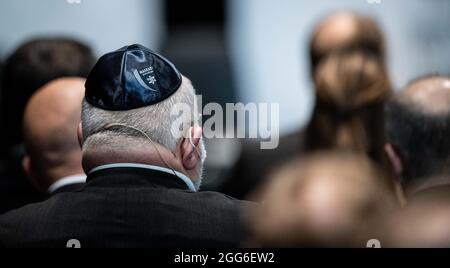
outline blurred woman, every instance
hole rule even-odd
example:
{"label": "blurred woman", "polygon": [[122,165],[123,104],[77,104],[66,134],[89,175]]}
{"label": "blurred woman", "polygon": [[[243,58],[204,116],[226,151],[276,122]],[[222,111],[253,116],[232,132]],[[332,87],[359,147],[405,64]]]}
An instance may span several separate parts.
{"label": "blurred woman", "polygon": [[271,150],[260,150],[259,141],[244,143],[240,157],[225,181],[219,188],[220,191],[240,199],[248,198],[248,194],[257,188],[271,170],[297,156],[319,150],[327,150],[338,149],[366,154],[377,163],[385,164],[383,149],[384,145],[383,112],[383,105],[391,90],[390,80],[386,66],[386,55],[383,34],[375,21],[368,17],[348,12],[341,12],[330,16],[320,23],[313,33],[310,46],[311,75],[314,83],[314,94],[316,98],[316,103],[310,123],[305,130],[300,130],[287,136],[281,137],[278,148]]}
{"label": "blurred woman", "polygon": [[329,18],[320,24],[313,36],[310,48],[312,71],[312,77],[315,87],[316,103],[311,121],[306,130],[306,151],[313,151],[323,149],[341,149],[364,153],[380,164],[384,164],[384,143],[383,114],[384,104],[391,91],[391,84],[386,66],[384,40],[380,29],[372,19],[351,13],[339,13]]}

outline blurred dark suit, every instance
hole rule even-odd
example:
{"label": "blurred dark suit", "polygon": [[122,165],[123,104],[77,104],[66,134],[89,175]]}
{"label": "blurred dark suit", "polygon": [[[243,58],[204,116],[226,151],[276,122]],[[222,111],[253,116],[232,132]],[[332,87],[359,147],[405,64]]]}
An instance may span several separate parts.
{"label": "blurred dark suit", "polygon": [[46,37],[42,36],[27,41],[16,48],[5,61],[0,71],[0,94],[0,122],[4,127],[0,135],[0,156],[2,163],[0,170],[0,214],[27,204],[44,200],[45,195],[38,192],[30,183],[22,168],[22,159],[24,152],[22,144],[22,122],[24,110],[27,102],[38,88],[55,79],[68,76],[81,77],[86,77],[95,63],[96,57],[88,45],[73,39],[61,37]]}
{"label": "blurred dark suit", "polygon": [[261,185],[269,174],[275,169],[287,161],[301,154],[304,149],[304,135],[302,131],[293,132],[295,133],[280,137],[279,145],[276,149],[270,150],[261,150],[259,141],[244,142],[241,154],[238,160],[228,176],[227,175],[223,184],[219,187],[218,191],[239,199],[249,199],[249,195]]}
{"label": "blurred dark suit", "polygon": [[54,191],[55,192],[50,193],[51,196],[55,195],[59,193],[72,192],[79,190],[81,190],[86,185],[83,183],[77,183],[73,184],[70,184],[59,188]]}
{"label": "blurred dark suit", "polygon": [[153,170],[134,168],[111,168],[94,172],[88,176],[85,188],[75,192],[60,193],[41,203],[29,205],[21,209],[10,212],[0,217],[0,246],[7,247],[66,247],[67,240],[74,239],[80,240],[81,247],[237,247],[244,237],[239,216],[243,208],[251,206],[251,203],[239,201],[218,193],[210,192],[190,192],[183,181],[171,174]]}
{"label": "blurred dark suit", "polygon": [[5,162],[4,167],[0,172],[0,215],[12,210],[31,203],[39,202],[44,200],[46,196],[35,189],[24,172],[21,165],[22,154],[19,151],[16,155],[12,156],[7,160]]}

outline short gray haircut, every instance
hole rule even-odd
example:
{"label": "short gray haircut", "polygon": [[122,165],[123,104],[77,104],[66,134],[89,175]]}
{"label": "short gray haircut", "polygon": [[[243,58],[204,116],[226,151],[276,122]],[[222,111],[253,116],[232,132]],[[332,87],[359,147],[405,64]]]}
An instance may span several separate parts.
{"label": "short gray haircut", "polygon": [[[192,126],[196,121],[197,111],[195,91],[189,79],[183,76],[180,88],[171,96],[165,100],[159,103],[141,108],[125,111],[111,111],[100,109],[90,104],[84,99],[82,105],[82,113],[81,117],[83,129],[83,151],[94,148],[103,144],[113,142],[119,146],[125,146],[139,139],[146,139],[142,134],[132,129],[120,127],[105,129],[108,124],[122,124],[136,128],[144,132],[154,141],[173,151],[175,151],[180,136],[175,136],[172,132],[172,128],[176,122],[179,126],[179,130],[185,135],[187,125]],[[182,105],[189,108],[189,111],[183,111],[182,115],[173,113],[173,108],[178,105]]]}

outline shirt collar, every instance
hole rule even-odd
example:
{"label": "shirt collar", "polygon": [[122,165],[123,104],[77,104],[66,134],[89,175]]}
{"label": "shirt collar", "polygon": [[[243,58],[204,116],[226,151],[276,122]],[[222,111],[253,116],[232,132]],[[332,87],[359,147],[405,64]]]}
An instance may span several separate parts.
{"label": "shirt collar", "polygon": [[58,180],[51,185],[50,186],[47,190],[48,193],[51,194],[58,190],[59,189],[65,186],[75,184],[82,184],[86,182],[86,175],[84,174],[76,174],[78,175],[73,175],[64,177]]}
{"label": "shirt collar", "polygon": [[110,164],[99,166],[89,171],[88,174],[89,175],[97,171],[114,168],[139,168],[159,171],[174,175],[180,179],[186,184],[190,191],[195,192],[197,191],[191,179],[185,175],[177,171],[170,169],[158,166],[141,164],[133,163],[116,163],[114,164]]}

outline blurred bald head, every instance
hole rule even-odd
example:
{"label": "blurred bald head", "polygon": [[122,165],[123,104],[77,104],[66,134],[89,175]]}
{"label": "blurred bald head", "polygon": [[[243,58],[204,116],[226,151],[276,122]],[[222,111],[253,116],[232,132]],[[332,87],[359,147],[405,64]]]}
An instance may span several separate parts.
{"label": "blurred bald head", "polygon": [[429,76],[415,80],[402,91],[394,96],[387,106],[386,111],[386,129],[390,152],[389,152],[391,160],[396,168],[398,174],[402,177],[405,188],[412,184],[418,184],[425,183],[430,177],[442,176],[446,177],[450,183],[450,143],[448,137],[450,137],[450,78],[445,76]]}
{"label": "blurred bald head", "polygon": [[450,78],[443,76],[431,76],[422,78],[421,78],[413,82],[403,91],[398,94],[397,100],[411,107],[416,110],[428,115],[447,115],[450,111]]}
{"label": "blurred bald head", "polygon": [[46,190],[49,186],[62,177],[83,173],[81,166],[81,151],[77,137],[77,127],[80,122],[81,110],[81,103],[84,96],[84,86],[85,80],[81,78],[62,78],[53,81],[45,85],[36,92],[31,98],[26,107],[24,118],[23,132],[27,154],[24,160],[24,168],[35,183],[41,190]]}
{"label": "blurred bald head", "polygon": [[254,211],[249,218],[249,223],[254,234],[255,242],[268,247],[335,247],[348,246],[363,247],[368,239],[361,236],[366,234],[365,229],[371,219],[385,212],[394,209],[397,203],[391,184],[384,175],[366,158],[362,156],[344,153],[319,153],[308,158],[295,161],[275,175],[260,197],[264,205],[258,211]]}
{"label": "blurred bald head", "polygon": [[346,11],[342,11],[333,14],[324,19],[316,28],[313,34],[310,46],[311,61],[313,72],[320,61],[329,55],[338,52],[348,52],[362,49],[365,51],[369,51],[377,57],[384,59],[385,54],[384,39],[382,31],[375,21],[371,18],[357,13]]}
{"label": "blurred bald head", "polygon": [[317,29],[315,37],[317,46],[317,48],[325,50],[327,48],[343,46],[351,41],[355,35],[357,31],[357,22],[356,17],[353,13],[345,12],[339,12],[328,17],[321,23]]}

